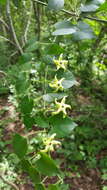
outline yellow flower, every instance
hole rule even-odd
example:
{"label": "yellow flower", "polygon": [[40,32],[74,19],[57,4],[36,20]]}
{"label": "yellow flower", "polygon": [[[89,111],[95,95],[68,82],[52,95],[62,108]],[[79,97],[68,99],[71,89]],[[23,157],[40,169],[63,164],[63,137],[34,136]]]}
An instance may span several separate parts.
{"label": "yellow flower", "polygon": [[57,102],[56,98],[55,100],[56,106],[57,107],[57,111],[56,111],[51,114],[55,115],[61,113],[59,112],[63,112],[64,116],[64,118],[67,114],[66,110],[67,108],[71,109],[71,106],[67,104],[65,104],[66,95],[65,97],[64,95],[64,98],[60,101],[62,102]]}
{"label": "yellow flower", "polygon": [[69,61],[65,60],[62,59],[63,57],[62,53],[57,61],[55,58],[53,61],[55,64],[57,68],[58,71],[60,68],[61,68],[65,70],[66,70],[68,62]]}
{"label": "yellow flower", "polygon": [[41,151],[44,152],[54,151],[54,146],[57,145],[61,145],[61,143],[59,141],[55,140],[54,139],[56,135],[55,133],[53,134],[52,135],[47,137],[47,136],[43,138],[43,142],[45,146],[45,149]]}
{"label": "yellow flower", "polygon": [[55,79],[50,83],[49,82],[49,86],[52,88],[55,88],[55,92],[57,92],[59,90],[63,91],[63,89],[64,89],[62,85],[62,81],[65,79],[63,78],[60,80],[59,81],[55,75]]}

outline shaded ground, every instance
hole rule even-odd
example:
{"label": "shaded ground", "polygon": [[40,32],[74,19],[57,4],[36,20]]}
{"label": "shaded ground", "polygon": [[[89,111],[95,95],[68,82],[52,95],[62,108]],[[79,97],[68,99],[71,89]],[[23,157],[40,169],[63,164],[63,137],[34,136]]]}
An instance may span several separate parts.
{"label": "shaded ground", "polygon": [[[71,171],[69,171],[69,178],[67,175],[65,178],[65,183],[70,185],[70,190],[102,190],[103,185],[107,185],[107,182],[103,180],[101,180],[101,173],[99,169],[98,168],[94,169],[86,169],[84,165],[83,167],[80,166],[79,172],[80,176],[78,178],[76,174]],[[3,98],[0,98],[0,128],[3,128],[3,132],[2,141],[10,140],[13,133],[13,132],[17,132],[21,134],[23,134],[23,131],[24,127],[20,121],[16,112],[15,111],[14,106],[10,103],[8,101],[7,97]],[[27,184],[21,185],[18,186],[20,190],[35,190],[29,182]],[[53,177],[55,178],[47,178],[45,182],[46,186],[47,185],[50,183],[55,183],[57,180],[57,178]],[[103,151],[102,153],[101,151],[101,155],[98,155],[98,158],[101,157],[106,154],[107,156],[107,151]],[[7,147],[11,150],[11,146],[9,143]],[[65,170],[63,166],[62,170]],[[83,97],[81,97],[82,99],[83,101]],[[22,175],[21,177],[23,178]],[[88,103],[88,100],[87,101]],[[56,157],[57,159],[57,156]]]}

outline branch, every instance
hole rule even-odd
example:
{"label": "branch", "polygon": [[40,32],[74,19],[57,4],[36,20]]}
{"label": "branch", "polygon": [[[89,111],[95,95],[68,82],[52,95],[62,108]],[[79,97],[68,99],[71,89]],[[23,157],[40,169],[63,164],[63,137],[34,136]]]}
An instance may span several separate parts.
{"label": "branch", "polygon": [[7,76],[7,74],[3,71],[0,70],[0,74],[3,76]]}
{"label": "branch", "polygon": [[[82,17],[90,20],[94,20],[98,22],[107,23],[107,20],[104,20],[93,17],[83,16]],[[75,12],[67,11],[69,10],[62,9],[61,11],[65,13],[71,15],[69,16],[73,16],[78,17],[78,16]],[[48,4],[40,1],[38,0],[34,0],[35,2],[44,6],[47,6]]]}
{"label": "branch", "polygon": [[15,183],[10,182],[7,180],[1,175],[0,176],[0,177],[3,181],[5,183],[8,185],[10,185],[13,189],[18,190],[20,189],[14,184]]}
{"label": "branch", "polygon": [[16,47],[16,44],[10,40],[11,39],[5,38],[5,37],[0,35],[0,39],[1,38],[4,40],[9,42]]}
{"label": "branch", "polygon": [[9,30],[9,28],[6,22],[1,18],[0,17],[0,21],[5,27],[6,28]]}
{"label": "branch", "polygon": [[23,51],[21,47],[17,38],[13,24],[12,18],[11,15],[10,4],[10,0],[7,0],[7,8],[6,6],[7,10],[6,8],[7,12],[7,15],[9,23],[9,24],[12,34],[14,41],[16,44],[17,48],[18,48],[20,53],[23,54]]}
{"label": "branch", "polygon": [[32,7],[32,2],[31,0],[30,12],[27,24],[25,31],[24,38],[26,44],[27,40],[27,35],[28,33],[31,20],[32,10],[33,5]]}
{"label": "branch", "polygon": [[[78,16],[76,13],[68,11],[69,10],[62,9],[61,11],[65,13],[70,14],[72,16]],[[39,0],[35,0],[33,1],[44,6],[48,6],[48,4],[40,1]]]}
{"label": "branch", "polygon": [[35,29],[35,33],[38,34],[37,38],[39,42],[40,38],[41,29],[40,16],[40,8],[38,3],[36,7],[35,4],[35,0],[33,0],[33,6],[35,19],[37,26]]}
{"label": "branch", "polygon": [[84,16],[84,18],[91,20],[93,20],[99,22],[106,23],[107,25],[107,20],[97,19],[99,18],[93,17]]}

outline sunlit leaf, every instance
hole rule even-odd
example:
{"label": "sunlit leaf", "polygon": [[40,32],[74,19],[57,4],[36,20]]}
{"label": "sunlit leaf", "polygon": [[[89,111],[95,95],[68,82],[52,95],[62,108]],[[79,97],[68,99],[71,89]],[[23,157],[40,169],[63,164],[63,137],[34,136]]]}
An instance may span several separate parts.
{"label": "sunlit leaf", "polygon": [[95,38],[95,35],[93,31],[90,26],[91,25],[89,25],[86,23],[80,21],[77,25],[77,30],[73,35],[72,33],[73,40],[79,41],[78,40],[92,39]]}
{"label": "sunlit leaf", "polygon": [[44,95],[43,94],[43,99],[48,102],[52,102],[55,101],[56,97],[58,99],[64,98],[63,97],[68,95],[65,93],[49,93]]}
{"label": "sunlit leaf", "polygon": [[55,29],[56,29],[53,33],[53,35],[65,35],[72,34],[77,31],[76,30],[76,29],[74,25],[71,25],[73,24],[69,21],[61,21],[63,22],[59,22],[55,24]]}
{"label": "sunlit leaf", "polygon": [[64,0],[48,0],[48,8],[51,10],[57,11],[61,10],[64,6]]}
{"label": "sunlit leaf", "polygon": [[54,184],[50,184],[52,185],[49,185],[48,190],[62,190],[57,186],[59,185]]}

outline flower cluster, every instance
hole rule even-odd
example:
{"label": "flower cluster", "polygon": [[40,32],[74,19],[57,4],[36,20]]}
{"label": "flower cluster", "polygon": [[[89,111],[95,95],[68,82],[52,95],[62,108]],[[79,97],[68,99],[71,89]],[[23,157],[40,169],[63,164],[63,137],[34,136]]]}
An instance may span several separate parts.
{"label": "flower cluster", "polygon": [[[65,103],[66,99],[67,96],[64,96],[62,100],[60,101],[62,102],[58,102],[57,99],[55,99],[56,111],[55,111],[51,114],[54,115],[61,113],[59,112],[62,112],[64,117],[67,115],[67,108],[71,109],[71,106]],[[54,92],[63,91],[64,89],[63,85],[62,84],[62,83],[64,79],[65,78],[60,78],[62,79],[58,80],[55,74],[55,77],[53,81],[49,83],[49,85],[50,87],[55,89]],[[62,54],[61,54],[58,60],[56,60],[54,59],[53,61],[55,64],[57,68],[58,71],[60,68],[64,69],[64,72],[67,68],[68,61],[67,60],[63,60],[62,58]]]}

